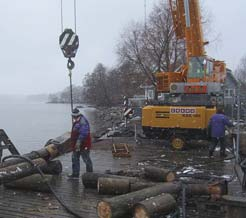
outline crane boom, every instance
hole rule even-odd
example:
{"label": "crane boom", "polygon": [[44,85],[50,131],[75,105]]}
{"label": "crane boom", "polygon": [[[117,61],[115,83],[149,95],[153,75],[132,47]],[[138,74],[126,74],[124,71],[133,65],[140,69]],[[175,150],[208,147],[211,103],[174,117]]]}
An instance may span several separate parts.
{"label": "crane boom", "polygon": [[212,58],[207,57],[204,46],[208,42],[204,42],[203,35],[200,10],[199,0],[169,0],[169,3],[172,16],[174,29],[177,39],[184,40],[186,48],[186,63],[182,65],[179,72],[160,72],[156,74],[157,82],[157,91],[166,93],[170,92],[170,87],[172,83],[181,83],[185,82],[192,83],[208,82],[217,83],[222,83],[225,81],[226,71],[226,67],[224,61],[217,61]]}
{"label": "crane boom", "polygon": [[174,26],[175,31],[177,39],[182,39],[186,41],[186,56],[188,61],[190,57],[195,57],[204,56],[205,54],[203,35],[201,20],[199,1],[197,0],[169,0]]}

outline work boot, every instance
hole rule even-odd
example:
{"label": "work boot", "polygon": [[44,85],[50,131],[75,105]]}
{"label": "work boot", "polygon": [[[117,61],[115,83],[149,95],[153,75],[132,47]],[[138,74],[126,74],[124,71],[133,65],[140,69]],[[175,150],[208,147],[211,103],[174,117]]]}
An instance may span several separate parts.
{"label": "work boot", "polygon": [[66,178],[71,179],[79,179],[79,175],[71,174],[70,174],[66,176],[68,177]]}

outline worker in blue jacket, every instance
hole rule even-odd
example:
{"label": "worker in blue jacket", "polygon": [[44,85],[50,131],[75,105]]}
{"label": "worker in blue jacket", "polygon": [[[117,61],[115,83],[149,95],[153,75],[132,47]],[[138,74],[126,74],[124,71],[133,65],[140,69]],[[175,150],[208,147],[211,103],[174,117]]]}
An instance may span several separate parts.
{"label": "worker in blue jacket", "polygon": [[225,157],[225,126],[232,127],[233,125],[229,120],[224,114],[224,110],[222,108],[218,108],[216,114],[214,114],[211,118],[209,122],[209,126],[211,137],[211,145],[209,149],[209,157],[213,156],[213,153],[219,142],[220,144],[220,155],[221,157]]}

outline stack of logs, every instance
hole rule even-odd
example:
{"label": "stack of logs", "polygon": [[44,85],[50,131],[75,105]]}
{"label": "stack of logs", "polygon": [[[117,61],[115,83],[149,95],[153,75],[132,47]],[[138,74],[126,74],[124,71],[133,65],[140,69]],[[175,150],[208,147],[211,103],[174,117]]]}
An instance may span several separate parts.
{"label": "stack of logs", "polygon": [[[172,213],[177,209],[176,199],[182,191],[183,185],[181,182],[176,181],[176,176],[175,172],[160,168],[152,167],[145,167],[144,172],[146,179],[151,179],[151,183],[147,180],[143,181],[136,177],[119,176],[110,174],[94,173],[86,173],[82,175],[82,181],[85,188],[93,188],[97,189],[99,194],[108,195],[118,195],[111,198],[105,198],[98,203],[97,209],[98,217],[103,218],[133,217],[136,218],[149,218]],[[227,193],[227,184],[225,181],[212,184],[187,184],[185,185],[187,196],[195,195],[207,195],[219,198],[221,196]]]}
{"label": "stack of logs", "polygon": [[[44,147],[39,150],[22,155],[31,160],[35,164],[35,168],[29,163],[22,159],[16,158],[8,159],[4,162],[0,163],[0,185],[4,185],[9,188],[18,188],[31,190],[36,191],[49,191],[46,182],[52,182],[52,175],[59,175],[62,171],[62,163],[58,160],[52,160],[55,158],[71,151],[70,144],[70,133],[66,133],[54,139],[55,143],[51,143]],[[38,174],[37,166],[42,170],[45,175],[45,180]]]}

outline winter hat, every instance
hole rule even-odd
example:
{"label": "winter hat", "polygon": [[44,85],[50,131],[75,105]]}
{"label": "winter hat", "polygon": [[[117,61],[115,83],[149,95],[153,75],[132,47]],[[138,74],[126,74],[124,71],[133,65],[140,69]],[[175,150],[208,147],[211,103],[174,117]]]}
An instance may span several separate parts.
{"label": "winter hat", "polygon": [[74,109],[73,110],[71,115],[74,117],[77,117],[82,115],[80,111],[78,111],[80,110],[76,108]]}

